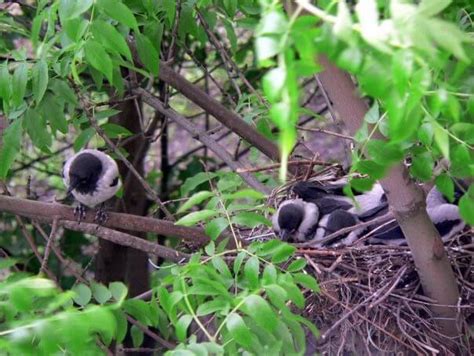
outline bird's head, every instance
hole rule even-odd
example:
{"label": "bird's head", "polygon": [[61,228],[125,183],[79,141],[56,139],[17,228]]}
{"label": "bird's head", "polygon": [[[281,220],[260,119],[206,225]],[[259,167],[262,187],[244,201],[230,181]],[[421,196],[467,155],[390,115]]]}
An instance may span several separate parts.
{"label": "bird's head", "polygon": [[91,194],[97,189],[97,183],[102,172],[102,165],[101,160],[91,153],[84,153],[77,156],[71,164],[69,171],[69,182],[68,195],[74,190],[83,194]]}
{"label": "bird's head", "polygon": [[298,204],[290,203],[286,204],[280,208],[278,216],[278,222],[280,229],[280,238],[285,241],[289,241],[297,231],[304,217],[304,208]]}

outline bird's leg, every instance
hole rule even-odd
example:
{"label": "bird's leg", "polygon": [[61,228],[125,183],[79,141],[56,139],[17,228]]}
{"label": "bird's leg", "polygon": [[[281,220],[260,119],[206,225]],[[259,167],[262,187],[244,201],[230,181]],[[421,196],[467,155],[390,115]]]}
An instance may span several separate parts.
{"label": "bird's leg", "polygon": [[106,204],[102,203],[97,210],[96,213],[94,220],[98,225],[102,225],[106,223],[108,219],[108,215],[105,209],[105,205]]}
{"label": "bird's leg", "polygon": [[79,223],[86,218],[86,206],[81,203],[75,207],[74,210],[74,216],[77,217],[77,220]]}

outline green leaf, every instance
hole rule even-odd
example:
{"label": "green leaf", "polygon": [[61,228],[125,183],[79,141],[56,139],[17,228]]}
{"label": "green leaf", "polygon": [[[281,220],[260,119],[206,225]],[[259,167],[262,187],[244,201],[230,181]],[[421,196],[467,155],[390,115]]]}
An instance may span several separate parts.
{"label": "green leaf", "polygon": [[164,0],[160,2],[163,9],[164,9],[166,14],[169,26],[170,28],[173,25],[176,13],[176,1],[172,0]]}
{"label": "green leaf", "polygon": [[31,108],[26,111],[24,119],[24,125],[28,134],[32,141],[35,146],[48,153],[49,148],[52,144],[52,135],[48,132],[45,118],[41,114],[40,112],[32,108]]}
{"label": "green leaf", "polygon": [[75,292],[75,296],[73,298],[74,302],[79,305],[81,306],[85,306],[86,305],[90,302],[92,295],[90,288],[83,284],[78,284],[72,288],[72,292],[73,290]]}
{"label": "green leaf", "polygon": [[455,201],[454,200],[454,196],[455,190],[454,184],[452,180],[447,174],[443,173],[436,177],[435,182],[437,189],[451,202]]}
{"label": "green leaf", "polygon": [[13,266],[19,262],[19,259],[15,258],[0,258],[0,270],[7,269]]}
{"label": "green leaf", "polygon": [[246,348],[250,348],[251,346],[252,335],[249,329],[246,325],[242,317],[236,313],[232,313],[228,315],[226,322],[226,327],[232,336],[238,343]]}
{"label": "green leaf", "polygon": [[242,251],[241,251],[234,260],[233,269],[234,274],[237,278],[237,276],[239,273],[243,261],[247,255],[246,252]]}
{"label": "green leaf", "polygon": [[176,325],[176,334],[178,341],[183,342],[185,341],[187,334],[187,330],[192,320],[193,319],[191,315],[186,314],[180,317]]}
{"label": "green leaf", "polygon": [[2,179],[6,178],[7,174],[17,155],[20,149],[22,141],[22,119],[16,119],[6,128],[3,134],[3,142],[0,148],[0,178]]}
{"label": "green leaf", "polygon": [[379,164],[386,166],[391,163],[397,162],[403,159],[403,152],[400,147],[399,144],[391,142],[384,142],[386,141],[372,139],[368,142],[367,147],[369,154],[374,161]]}
{"label": "green leaf", "polygon": [[264,285],[266,286],[264,287],[269,299],[275,307],[280,308],[284,308],[288,297],[287,293],[284,288],[276,284],[272,284],[268,285]]}
{"label": "green leaf", "polygon": [[130,333],[132,337],[133,346],[136,348],[141,346],[143,342],[144,338],[144,334],[143,333],[136,325],[132,325],[130,329]]}
{"label": "green leaf", "polygon": [[89,142],[91,138],[95,135],[95,129],[91,127],[89,127],[81,132],[74,142],[73,145],[74,151],[77,152]]}
{"label": "green leaf", "polygon": [[200,304],[196,311],[196,315],[198,316],[202,316],[224,310],[229,308],[229,302],[224,300],[220,298],[218,298],[202,304]]}
{"label": "green leaf", "polygon": [[470,40],[464,32],[460,30],[456,24],[439,19],[433,18],[422,22],[426,26],[425,30],[432,40],[449,53],[452,54],[461,60],[468,63],[469,59],[464,50],[462,42]]}
{"label": "green leaf", "polygon": [[452,3],[452,0],[422,0],[419,5],[418,8],[417,12],[421,15],[428,17],[430,17],[438,14],[442,11]]}
{"label": "green leaf", "polygon": [[73,105],[77,105],[77,100],[75,92],[73,90],[66,81],[57,79],[51,79],[50,82],[50,87],[51,89],[58,97],[63,98],[69,103]]}
{"label": "green leaf", "polygon": [[[469,194],[469,192],[465,194],[464,194],[462,198],[460,199],[459,204],[460,214],[463,219],[470,225],[474,225],[474,194]],[[469,191],[474,190],[472,186],[471,187]]]}
{"label": "green leaf", "polygon": [[148,37],[140,33],[135,33],[138,54],[140,59],[148,71],[155,76],[157,76],[159,72],[159,54]]}
{"label": "green leaf", "polygon": [[355,170],[362,174],[366,174],[375,179],[380,179],[384,177],[386,171],[386,167],[382,165],[378,164],[373,161],[367,160],[359,160],[354,166],[354,170]]}
{"label": "green leaf", "polygon": [[252,318],[255,322],[259,326],[270,332],[274,332],[276,328],[277,324],[277,318],[274,312],[266,300],[264,300],[261,296],[257,295],[250,295],[244,299],[244,304],[245,308],[243,308],[244,312]]}
{"label": "green leaf", "polygon": [[349,8],[348,7],[345,0],[338,1],[338,7],[336,20],[333,27],[334,33],[337,37],[349,42],[352,38],[352,21]]}
{"label": "green leaf", "polygon": [[43,59],[37,62],[33,68],[32,73],[32,80],[33,94],[37,103],[41,101],[45,92],[47,88],[48,82],[48,69],[46,61]]}
{"label": "green leaf", "polygon": [[113,298],[118,302],[122,302],[126,297],[128,292],[126,287],[124,283],[120,282],[113,282],[109,284],[109,289],[111,293]]}
{"label": "green leaf", "polygon": [[307,274],[303,273],[297,273],[292,275],[295,281],[305,287],[315,292],[319,292],[320,290],[319,286],[316,280],[311,276]]}
{"label": "green leaf", "polygon": [[68,133],[68,123],[65,116],[64,111],[64,101],[60,98],[58,98],[49,92],[43,99],[39,108],[44,118],[48,120],[50,124],[51,130],[53,134],[59,131],[65,134]]}
{"label": "green leaf", "polygon": [[245,264],[244,269],[244,275],[246,280],[250,287],[254,289],[258,287],[259,265],[259,261],[257,257],[253,256],[249,258]]}
{"label": "green leaf", "polygon": [[289,272],[295,272],[301,270],[305,267],[307,263],[305,259],[301,258],[299,258],[295,260],[285,269]]}
{"label": "green leaf", "polygon": [[230,279],[232,279],[232,274],[231,274],[227,264],[225,262],[222,258],[221,256],[214,256],[211,261],[214,268],[216,268],[223,277]]}
{"label": "green leaf", "polygon": [[142,323],[149,326],[150,318],[150,308],[147,302],[137,299],[129,299],[123,302],[123,306],[124,310],[129,314]]}
{"label": "green leaf", "polygon": [[192,207],[201,203],[205,200],[215,195],[214,194],[214,193],[210,191],[201,191],[194,194],[178,209],[177,213],[181,213],[188,210]]}
{"label": "green leaf", "polygon": [[181,195],[184,196],[204,182],[208,182],[210,178],[211,179],[217,176],[217,173],[212,172],[206,173],[208,172],[200,172],[194,176],[186,179],[184,183],[181,187]]}
{"label": "green leaf", "polygon": [[112,61],[108,53],[104,50],[103,46],[96,41],[92,40],[88,40],[84,46],[85,56],[86,59],[89,64],[100,72],[104,74],[111,84],[113,80],[113,66]]}
{"label": "green leaf", "polygon": [[288,244],[283,244],[273,253],[271,261],[276,264],[281,263],[287,260],[293,255],[297,248],[293,246]]}
{"label": "green leaf", "polygon": [[10,98],[11,90],[11,83],[12,81],[11,76],[9,72],[7,64],[5,62],[1,64],[0,65],[0,97],[4,99],[4,102],[8,102]]}
{"label": "green leaf", "polygon": [[229,223],[228,219],[224,217],[218,217],[208,222],[205,227],[205,234],[210,237],[211,240],[214,240],[228,227]]}
{"label": "green leaf", "polygon": [[276,37],[264,35],[264,36],[257,37],[255,46],[256,48],[256,52],[257,58],[260,64],[264,62],[264,60],[271,58],[277,54],[281,51],[279,41]]}
{"label": "green leaf", "polygon": [[262,82],[263,89],[269,102],[274,103],[280,101],[283,89],[285,84],[286,78],[286,71],[282,68],[279,67],[272,69],[264,75]]}
{"label": "green leaf", "polygon": [[59,16],[62,22],[63,22],[69,19],[75,18],[88,10],[91,6],[93,2],[92,0],[60,0],[58,12],[59,12]]}
{"label": "green leaf", "polygon": [[127,320],[124,314],[121,310],[113,310],[117,325],[115,338],[118,343],[121,343],[124,339],[126,335],[128,325]]}
{"label": "green leaf", "polygon": [[96,301],[100,304],[103,304],[110,300],[112,296],[111,292],[104,285],[96,283],[92,283],[91,287],[93,296]]}
{"label": "green leaf", "polygon": [[96,40],[97,40],[110,50],[115,51],[121,54],[126,58],[131,61],[132,57],[130,50],[125,39],[113,26],[106,22],[100,20],[96,20],[92,23],[91,30]]}
{"label": "green leaf", "polygon": [[419,155],[414,156],[412,160],[412,164],[410,168],[411,173],[417,178],[421,179],[423,181],[427,181],[431,179],[433,173],[434,163],[431,153],[427,152]]}
{"label": "green leaf", "polygon": [[126,26],[138,32],[138,25],[134,15],[130,9],[124,4],[120,1],[114,0],[99,0],[98,4],[104,12],[106,14],[113,19]]}
{"label": "green leaf", "polygon": [[374,101],[374,103],[371,107],[367,112],[364,117],[364,119],[367,123],[374,124],[378,122],[380,118],[379,110],[379,106],[377,101]]}
{"label": "green leaf", "polygon": [[211,256],[215,254],[215,245],[214,241],[212,241],[207,245],[205,247],[205,251],[208,256]]}
{"label": "green leaf", "polygon": [[449,139],[448,132],[437,122],[433,120],[432,122],[434,130],[434,141],[435,141],[443,156],[447,159],[449,159],[450,155]]}
{"label": "green leaf", "polygon": [[264,269],[262,279],[262,281],[264,285],[268,285],[273,284],[277,282],[277,272],[275,266],[272,264],[268,264]]}
{"label": "green leaf", "polygon": [[286,291],[291,301],[293,302],[295,306],[301,309],[304,308],[305,303],[305,299],[302,293],[298,287],[293,283],[289,283],[288,281],[284,282],[280,282],[280,284]]}
{"label": "green leaf", "polygon": [[199,222],[203,222],[216,215],[218,212],[214,210],[202,210],[194,212],[193,212],[186,215],[175,222],[176,225],[189,226],[195,225]]}
{"label": "green leaf", "polygon": [[241,212],[231,218],[231,220],[234,224],[246,226],[252,228],[262,225],[271,226],[271,222],[263,216],[259,214],[251,212]]}
{"label": "green leaf", "polygon": [[27,82],[28,78],[28,65],[25,63],[20,63],[16,69],[13,75],[12,82],[12,100],[14,106],[19,106],[23,101],[26,91]]}
{"label": "green leaf", "polygon": [[109,118],[110,117],[118,114],[122,111],[114,109],[113,109],[105,109],[107,110],[96,111],[94,114],[95,119],[98,120],[105,118]]}
{"label": "green leaf", "polygon": [[100,126],[104,131],[107,136],[112,139],[121,138],[125,138],[130,136],[133,135],[128,129],[122,126],[112,123],[106,123]]}
{"label": "green leaf", "polygon": [[257,35],[265,35],[282,34],[287,31],[288,22],[284,14],[280,11],[273,10],[275,11],[270,11],[264,15],[261,21],[257,30]]}

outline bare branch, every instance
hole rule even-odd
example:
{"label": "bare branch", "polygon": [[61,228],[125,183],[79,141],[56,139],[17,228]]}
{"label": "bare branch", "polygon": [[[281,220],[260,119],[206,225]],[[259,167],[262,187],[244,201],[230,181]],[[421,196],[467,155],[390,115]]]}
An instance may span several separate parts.
{"label": "bare branch", "polygon": [[[104,225],[106,227],[131,231],[150,232],[166,236],[178,238],[200,244],[206,243],[209,239],[202,229],[174,225],[172,222],[153,218],[127,214],[110,212],[108,221]],[[0,210],[14,214],[33,218],[45,221],[52,222],[55,217],[65,221],[77,221],[73,213],[73,209],[69,206],[56,203],[48,203],[0,195]],[[87,214],[86,218],[84,222],[93,224],[94,214]]]}

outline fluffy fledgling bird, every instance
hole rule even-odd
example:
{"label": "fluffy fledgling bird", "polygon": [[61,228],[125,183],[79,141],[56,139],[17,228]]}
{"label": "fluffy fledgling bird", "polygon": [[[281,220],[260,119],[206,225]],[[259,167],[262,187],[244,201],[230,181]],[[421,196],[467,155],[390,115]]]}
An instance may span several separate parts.
{"label": "fluffy fledgling bird", "polygon": [[347,181],[342,181],[324,186],[316,182],[298,182],[292,187],[292,191],[300,198],[304,201],[314,203],[318,206],[321,216],[327,215],[337,210],[343,210],[348,211],[358,216],[370,216],[375,214],[388,206],[387,200],[384,192],[380,184],[375,184],[371,190],[354,196],[354,200],[344,195],[343,188]]}
{"label": "fluffy fledgling bird", "polygon": [[272,220],[273,227],[275,234],[285,241],[293,240],[297,242],[303,242],[312,238],[316,231],[319,219],[319,211],[317,206],[313,203],[306,202],[300,199],[290,199],[281,203],[276,213],[273,215]]}
{"label": "fluffy fledgling bird", "polygon": [[94,220],[100,223],[105,223],[107,216],[103,209],[103,203],[113,197],[120,187],[121,183],[117,164],[110,156],[100,151],[93,149],[84,149],[75,154],[65,162],[63,169],[63,180],[67,188],[68,195],[72,194],[76,200],[80,203],[75,212],[78,216],[79,221],[85,217],[85,206],[92,208],[100,205]]}
{"label": "fluffy fledgling bird", "polygon": [[[429,192],[426,199],[426,210],[435,227],[438,231],[443,241],[447,240],[465,228],[465,223],[462,219],[459,213],[459,209],[457,205],[449,203],[435,186]],[[403,245],[407,244],[404,234],[396,221],[377,231],[369,240],[369,244]]]}

